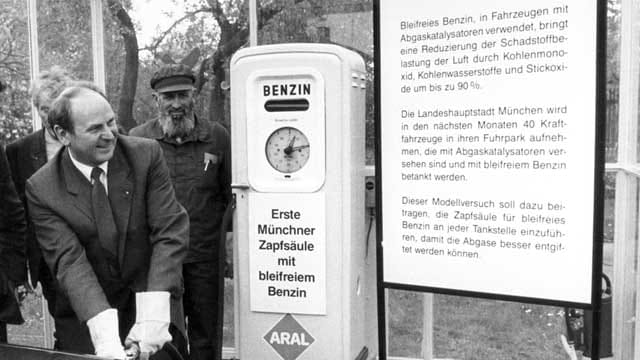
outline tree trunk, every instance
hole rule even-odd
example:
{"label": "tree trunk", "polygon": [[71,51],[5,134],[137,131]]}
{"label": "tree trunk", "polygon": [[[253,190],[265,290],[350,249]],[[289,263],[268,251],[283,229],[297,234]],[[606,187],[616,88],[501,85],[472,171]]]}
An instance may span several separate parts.
{"label": "tree trunk", "polygon": [[239,27],[235,24],[224,23],[219,22],[221,32],[217,50],[212,56],[211,67],[213,74],[211,82],[211,97],[209,102],[210,116],[210,121],[217,121],[228,129],[230,129],[230,123],[228,107],[224,105],[228,104],[229,91],[222,89],[221,84],[224,80],[231,81],[227,78],[228,74],[229,58],[247,41],[248,31]]}
{"label": "tree trunk", "polygon": [[124,42],[125,54],[125,66],[123,74],[118,111],[118,122],[126,131],[137,125],[133,115],[133,108],[136,92],[139,63],[138,50],[138,45],[136,33],[133,23],[128,13],[117,0],[108,0],[109,8],[112,14],[119,22]]}
{"label": "tree trunk", "polygon": [[212,66],[213,76],[211,80],[211,95],[209,101],[209,106],[210,120],[214,122],[218,122],[226,128],[230,130],[230,125],[225,114],[225,99],[227,95],[227,91],[223,90],[221,86],[222,82],[225,81],[224,56],[226,55],[216,52],[213,57]]}
{"label": "tree trunk", "polygon": [[[206,0],[211,8],[211,12],[215,19],[220,29],[220,36],[217,49],[211,58],[210,68],[213,74],[211,81],[211,92],[209,100],[210,121],[217,121],[230,130],[229,91],[222,89],[220,85],[223,81],[227,80],[229,61],[232,55],[248,42],[249,29],[239,21],[231,23],[222,9],[220,0]],[[260,22],[258,26],[259,29],[284,9],[284,5],[281,7],[260,7],[260,12],[258,18]],[[296,5],[304,0],[294,0],[293,4]]]}

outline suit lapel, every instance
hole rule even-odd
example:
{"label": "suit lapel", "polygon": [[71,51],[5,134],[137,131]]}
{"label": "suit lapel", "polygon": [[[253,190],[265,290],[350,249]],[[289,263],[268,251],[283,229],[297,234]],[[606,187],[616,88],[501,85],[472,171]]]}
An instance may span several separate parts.
{"label": "suit lapel", "polygon": [[61,166],[66,187],[68,192],[74,195],[72,198],[72,204],[83,213],[93,222],[93,214],[91,204],[91,186],[89,182],[72,163],[68,150],[69,149],[64,149],[61,155]]}
{"label": "suit lapel", "polygon": [[33,168],[33,173],[38,169],[42,167],[47,161],[46,149],[45,136],[44,131],[46,131],[44,128],[40,130],[36,140],[31,142],[30,150],[30,161]]}
{"label": "suit lapel", "polygon": [[121,267],[123,262],[126,236],[131,206],[133,185],[131,170],[128,163],[125,158],[121,146],[117,145],[113,157],[109,162],[108,169],[108,196],[118,231],[119,236],[118,251],[119,263]]}

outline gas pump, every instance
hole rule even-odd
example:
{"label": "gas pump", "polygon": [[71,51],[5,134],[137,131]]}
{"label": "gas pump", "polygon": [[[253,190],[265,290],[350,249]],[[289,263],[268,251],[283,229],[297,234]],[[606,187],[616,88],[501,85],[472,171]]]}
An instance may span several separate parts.
{"label": "gas pump", "polygon": [[232,179],[236,201],[234,220],[234,262],[237,328],[236,334],[239,356],[241,360],[266,359],[367,359],[375,355],[377,331],[364,328],[375,323],[376,312],[367,313],[368,301],[375,301],[375,287],[367,285],[367,279],[376,274],[365,271],[366,252],[364,214],[365,69],[362,58],[354,52],[335,45],[319,44],[282,44],[246,48],[236,52],[231,61]]}

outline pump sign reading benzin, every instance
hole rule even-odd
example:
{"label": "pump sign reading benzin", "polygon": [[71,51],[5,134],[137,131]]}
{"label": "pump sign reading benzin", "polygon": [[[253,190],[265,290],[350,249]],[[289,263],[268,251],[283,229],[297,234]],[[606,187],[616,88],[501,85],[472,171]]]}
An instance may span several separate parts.
{"label": "pump sign reading benzin", "polygon": [[375,288],[365,289],[364,251],[364,122],[365,74],[363,60],[353,52],[334,45],[306,44],[288,44],[255,47],[239,50],[231,60],[232,142],[234,156],[232,177],[237,206],[234,222],[237,305],[239,320],[239,356],[243,359],[353,359],[364,350],[372,349],[375,337],[365,333],[365,294],[375,294]]}
{"label": "pump sign reading benzin", "polygon": [[598,10],[605,9],[598,0],[557,0],[513,1],[455,0],[427,3],[421,0],[379,0],[379,52],[380,126],[379,175],[381,183],[383,267],[385,286],[434,292],[474,294],[478,296],[530,302],[590,306],[599,295],[595,286],[600,280],[599,246],[602,235],[602,122],[603,69],[596,68],[604,63],[598,56]]}

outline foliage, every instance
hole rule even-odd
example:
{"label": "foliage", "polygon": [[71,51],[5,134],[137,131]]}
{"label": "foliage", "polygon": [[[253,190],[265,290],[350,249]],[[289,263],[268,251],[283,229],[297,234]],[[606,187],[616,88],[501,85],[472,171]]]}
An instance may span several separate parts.
{"label": "foliage", "polygon": [[6,144],[31,132],[30,107],[28,91],[29,67],[28,37],[25,4],[20,0],[0,0],[0,79],[9,86],[0,95],[0,145]]}
{"label": "foliage", "polygon": [[28,82],[22,79],[11,79],[10,84],[10,88],[4,93],[0,94],[0,146],[5,145],[32,132],[32,127],[30,115],[30,107],[28,102],[25,102],[25,98],[28,98]]}
{"label": "foliage", "polygon": [[[122,71],[125,61],[125,54],[124,45],[122,39],[120,23],[109,13],[107,9],[103,9],[103,21],[105,25],[104,39],[106,80],[106,93],[114,111],[117,114],[119,110],[119,99],[122,92]],[[107,6],[105,2],[105,7]]]}
{"label": "foliage", "polygon": [[90,3],[86,1],[46,0],[38,2],[37,10],[38,22],[38,43],[40,58],[40,68],[44,70],[56,65],[63,67],[79,79],[92,80],[93,74]]}
{"label": "foliage", "polygon": [[[218,121],[228,126],[229,122],[228,93],[223,84],[228,81],[229,61],[234,52],[247,43],[248,31],[247,6],[245,1],[231,0],[227,1],[209,0],[196,0],[185,4],[185,15],[177,18],[175,22],[159,33],[149,46],[140,49],[143,53],[141,68],[156,68],[164,63],[180,62],[197,53],[193,66],[198,75],[197,86],[199,97],[199,112],[203,118]],[[298,41],[305,42],[316,41],[307,33],[308,19],[320,8],[311,1],[291,0],[261,1],[260,12],[260,27],[269,25],[263,33],[273,41]],[[138,84],[141,97],[147,100],[150,90]],[[136,121],[140,123],[140,116],[135,114]],[[136,112],[145,107],[135,106]],[[143,122],[149,116],[145,114]]]}
{"label": "foliage", "polygon": [[608,0],[607,3],[607,54],[607,87],[614,88],[618,87],[620,70],[619,66],[620,46],[620,34],[621,17],[620,0]]}
{"label": "foliage", "polygon": [[[108,9],[115,3],[128,17],[131,7],[130,1],[104,1],[104,41],[107,72],[106,92],[114,110],[127,127],[143,122],[155,116],[156,110],[148,84],[151,74],[163,63],[181,61],[195,53],[197,58],[193,65],[198,75],[198,112],[203,118],[229,125],[229,94],[224,84],[228,82],[229,60],[235,51],[247,43],[248,31],[247,8],[245,1],[196,0],[185,4],[187,13],[165,30],[161,31],[151,46],[137,50],[127,49],[126,35],[135,36],[135,29],[128,29],[120,16]],[[38,3],[38,29],[41,69],[47,69],[54,64],[69,70],[77,79],[90,80],[93,74],[91,57],[90,8],[88,2],[70,2],[62,0],[43,0]],[[318,30],[318,21],[327,10],[322,1],[283,0],[261,1],[259,21],[261,43],[296,42],[319,42],[328,40]],[[21,25],[21,32],[8,37],[23,50],[12,71],[17,77],[10,85],[22,105],[9,104],[13,111],[9,118],[5,111],[5,125],[2,130],[12,139],[30,131],[30,109],[27,83],[29,78],[28,57],[28,38],[25,3],[16,0],[1,0],[8,11],[3,12],[3,18],[12,20]],[[373,127],[369,126],[369,143],[372,144]],[[131,55],[139,60],[139,64],[131,63]],[[132,73],[140,78],[131,84]],[[17,14],[15,9],[19,9],[22,4],[22,12]],[[368,119],[372,123],[372,107]],[[367,98],[373,100],[371,89]],[[132,108],[123,111],[122,106]]]}
{"label": "foliage", "polygon": [[[0,144],[6,144],[33,131],[29,88],[30,80],[29,34],[27,24],[27,3],[22,0],[0,0],[0,78],[8,83],[8,89],[0,95]],[[89,1],[42,0],[37,2],[39,63],[41,69],[46,70],[55,64],[68,70],[76,79],[93,80],[93,71]],[[113,78],[120,71],[123,55],[122,47],[117,41],[113,41],[114,36],[119,36],[117,24],[105,17],[105,62],[108,66],[107,79]],[[106,91],[117,112],[117,100],[121,89],[116,82],[108,81]]]}
{"label": "foliage", "polygon": [[308,26],[309,19],[315,18],[321,15],[321,8],[313,5],[310,1],[299,2],[296,6],[286,6],[279,12],[271,18],[269,22],[264,24],[260,30],[258,42],[261,44],[271,44],[300,42],[304,43],[315,42],[319,42],[319,34],[312,28]]}

